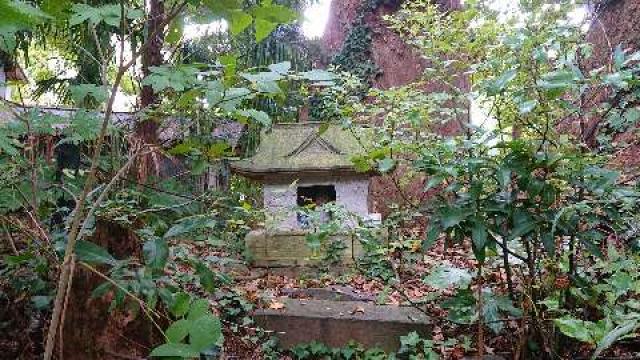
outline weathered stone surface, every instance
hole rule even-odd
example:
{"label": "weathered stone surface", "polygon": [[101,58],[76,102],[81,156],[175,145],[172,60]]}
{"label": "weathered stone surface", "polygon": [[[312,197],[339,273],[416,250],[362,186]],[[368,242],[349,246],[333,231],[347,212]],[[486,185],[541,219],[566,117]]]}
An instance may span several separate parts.
{"label": "weathered stone surface", "polygon": [[[319,254],[313,254],[306,240],[306,232],[302,231],[298,231],[269,233],[263,230],[257,230],[249,233],[245,240],[246,246],[251,255],[252,261],[252,265],[259,267],[272,267],[308,265],[316,263],[320,260]],[[341,239],[344,243],[346,247],[343,254],[343,263],[347,264],[352,263],[354,259],[362,255],[363,251],[361,245],[358,241],[347,236],[342,236],[338,235],[333,238]]]}
{"label": "weathered stone surface", "polygon": [[268,330],[274,331],[284,347],[289,348],[298,344],[319,341],[333,347],[342,347],[352,340],[362,344],[367,347],[379,347],[386,351],[395,351],[400,347],[399,338],[413,331],[425,337],[430,336],[432,328],[430,321],[423,313],[413,308],[388,305],[377,305],[368,302],[350,301],[304,300],[282,299],[285,306],[282,310],[264,309],[256,311],[255,318],[258,325]]}
{"label": "weathered stone surface", "polygon": [[331,286],[326,288],[290,289],[282,289],[281,292],[288,297],[296,299],[328,300],[337,301],[374,301],[375,299],[373,296],[359,293],[355,291],[352,288],[344,286]]}
{"label": "weathered stone surface", "polygon": [[367,201],[369,190],[369,183],[368,176],[360,175],[343,175],[323,176],[298,174],[295,178],[289,177],[271,177],[264,181],[264,205],[268,213],[268,220],[271,224],[270,227],[274,227],[281,231],[301,229],[296,217],[297,203],[297,188],[301,186],[324,185],[334,185],[336,192],[336,204],[343,207],[349,212],[364,218],[369,217],[369,211]]}

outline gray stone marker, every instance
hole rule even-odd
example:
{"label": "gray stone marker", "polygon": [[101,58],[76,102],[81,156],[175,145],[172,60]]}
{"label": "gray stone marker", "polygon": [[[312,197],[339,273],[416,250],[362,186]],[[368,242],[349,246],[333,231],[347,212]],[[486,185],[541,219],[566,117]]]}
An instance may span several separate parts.
{"label": "gray stone marker", "polygon": [[341,347],[353,340],[368,348],[377,347],[387,351],[396,351],[400,345],[399,338],[413,331],[417,332],[422,336],[427,337],[431,335],[432,327],[429,318],[415,308],[389,305],[376,305],[370,302],[354,301],[307,300],[280,299],[285,307],[279,310],[271,309],[260,309],[255,312],[255,319],[258,325],[264,329],[274,331],[284,348],[290,348],[298,344],[318,341],[332,347]]}

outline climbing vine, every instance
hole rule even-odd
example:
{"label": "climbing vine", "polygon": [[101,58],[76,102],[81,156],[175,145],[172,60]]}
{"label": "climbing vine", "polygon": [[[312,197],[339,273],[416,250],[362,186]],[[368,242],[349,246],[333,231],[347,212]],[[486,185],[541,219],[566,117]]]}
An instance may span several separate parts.
{"label": "climbing vine", "polygon": [[[331,65],[341,71],[348,72],[362,84],[354,89],[353,95],[360,98],[364,97],[372,85],[372,81],[381,71],[372,58],[372,29],[366,22],[366,16],[372,13],[382,5],[399,5],[399,0],[365,0],[361,4],[347,34],[340,50],[332,59]],[[323,90],[311,96],[310,105],[310,118],[317,121],[330,121],[340,116],[336,111],[336,94]]]}

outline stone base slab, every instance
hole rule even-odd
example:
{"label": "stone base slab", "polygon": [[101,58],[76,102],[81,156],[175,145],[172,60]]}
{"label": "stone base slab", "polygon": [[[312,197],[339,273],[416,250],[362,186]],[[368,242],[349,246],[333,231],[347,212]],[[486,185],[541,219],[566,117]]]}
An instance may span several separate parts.
{"label": "stone base slab", "polygon": [[424,337],[430,337],[432,329],[431,321],[425,315],[415,308],[389,305],[376,305],[370,302],[352,301],[306,300],[280,299],[285,308],[279,310],[269,309],[260,309],[255,312],[254,317],[258,325],[264,329],[274,331],[284,348],[290,348],[298,344],[309,343],[313,341],[321,342],[332,347],[342,347],[353,341],[361,344],[368,348],[378,347],[388,352],[398,351],[400,344],[400,337],[414,331]]}

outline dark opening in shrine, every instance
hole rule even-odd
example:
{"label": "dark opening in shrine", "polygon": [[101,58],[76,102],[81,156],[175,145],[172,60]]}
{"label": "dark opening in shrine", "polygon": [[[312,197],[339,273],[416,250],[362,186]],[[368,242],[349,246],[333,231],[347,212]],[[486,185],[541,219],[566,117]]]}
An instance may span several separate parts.
{"label": "dark opening in shrine", "polygon": [[297,190],[297,206],[305,206],[311,204],[315,204],[316,206],[320,206],[328,203],[336,201],[336,191],[334,185],[316,185],[312,186],[299,186]]}

